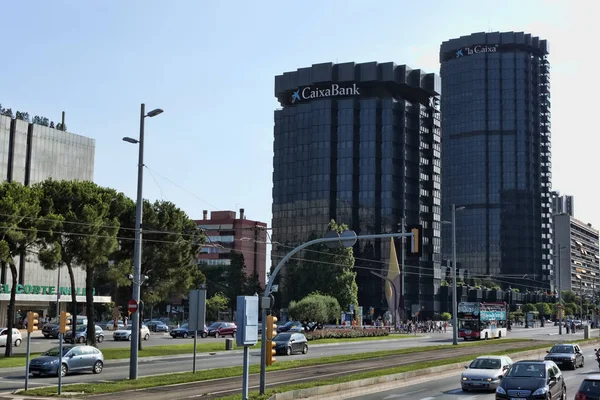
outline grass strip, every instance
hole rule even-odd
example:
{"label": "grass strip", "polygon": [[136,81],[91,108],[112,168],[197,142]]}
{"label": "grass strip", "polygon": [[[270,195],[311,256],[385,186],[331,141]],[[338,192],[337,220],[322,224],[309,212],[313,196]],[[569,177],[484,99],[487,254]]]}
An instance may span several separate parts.
{"label": "grass strip", "polygon": [[[139,357],[154,357],[191,354],[193,353],[193,344],[178,344],[158,346],[145,346],[143,350],[139,352]],[[367,341],[388,340],[396,340],[420,338],[422,336],[408,335],[391,335],[387,336],[350,338],[344,339],[322,339],[310,341],[308,346],[318,344],[347,343]],[[129,359],[130,353],[129,347],[123,348],[103,348],[100,344],[100,348],[106,360]],[[25,366],[25,354],[13,354],[13,357],[0,357],[0,368],[8,368]],[[220,351],[225,351],[225,346],[224,342],[214,343],[197,343],[197,353],[204,353]],[[31,358],[38,357],[41,353],[32,353]],[[234,350],[243,348],[236,346],[234,341]],[[253,349],[260,348],[260,341]]]}
{"label": "grass strip", "polygon": [[[67,385],[63,387],[63,391],[90,394],[113,393],[136,389],[140,389],[214,379],[242,376],[242,366],[197,371],[195,375],[190,372],[142,377],[134,381],[124,380],[102,383],[91,383]],[[449,343],[448,345],[427,346],[341,355],[317,358],[313,359],[278,362],[268,368],[268,371],[274,371],[285,370],[293,368],[362,360],[395,355],[402,355],[457,348]],[[19,394],[45,396],[57,395],[57,387],[47,387],[28,390]],[[493,346],[499,343],[494,341],[483,341],[479,342],[462,343],[461,347],[480,347]],[[531,342],[531,339],[502,339],[501,343]],[[259,365],[250,365],[250,374],[260,372]],[[529,346],[524,350],[546,348],[548,344],[543,345]],[[467,356],[466,359],[473,359],[475,356]],[[437,360],[433,365],[442,365]],[[415,366],[422,365],[424,363],[416,363]]]}

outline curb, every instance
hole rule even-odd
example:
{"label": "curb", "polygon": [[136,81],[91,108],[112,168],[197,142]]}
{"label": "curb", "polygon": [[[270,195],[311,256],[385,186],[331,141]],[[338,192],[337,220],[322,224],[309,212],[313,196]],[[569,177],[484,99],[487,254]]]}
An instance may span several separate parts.
{"label": "curb", "polygon": [[[302,398],[308,400],[340,400],[389,390],[428,381],[431,379],[431,375],[436,375],[436,379],[456,374],[456,370],[464,368],[465,362],[457,363],[422,369],[401,373],[343,383],[296,390],[288,392],[276,393],[269,398],[269,400],[289,400]],[[517,352],[508,355],[515,361],[543,357],[546,353],[545,349]],[[581,347],[589,347],[600,343],[600,339],[597,339],[593,342],[589,342],[584,344],[580,344]]]}

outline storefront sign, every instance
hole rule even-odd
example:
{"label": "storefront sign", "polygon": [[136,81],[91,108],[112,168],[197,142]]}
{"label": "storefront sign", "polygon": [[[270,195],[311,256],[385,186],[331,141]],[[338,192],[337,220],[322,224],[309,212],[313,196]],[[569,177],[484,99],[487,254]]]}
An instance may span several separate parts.
{"label": "storefront sign", "polygon": [[[46,295],[58,295],[56,286],[45,286],[26,284],[25,285],[17,284],[16,289],[16,294]],[[11,289],[8,284],[2,284],[0,287],[0,294],[5,294],[10,293]],[[71,295],[71,287],[59,287],[60,295]],[[82,296],[86,295],[86,288],[81,288],[77,287],[76,290],[76,296]],[[93,295],[97,294],[95,287],[93,290]]]}

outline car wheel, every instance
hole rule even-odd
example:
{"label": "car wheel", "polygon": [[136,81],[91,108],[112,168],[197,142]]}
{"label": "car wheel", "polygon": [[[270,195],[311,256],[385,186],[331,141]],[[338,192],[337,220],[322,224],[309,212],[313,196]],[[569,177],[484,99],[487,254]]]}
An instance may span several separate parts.
{"label": "car wheel", "polygon": [[488,334],[486,331],[485,336],[485,340],[488,340]]}
{"label": "car wheel", "polygon": [[188,337],[188,333],[186,332],[184,332],[182,336],[184,339]]}
{"label": "car wheel", "polygon": [[577,362],[575,362],[577,361],[573,362],[573,370],[576,370],[578,366],[577,367]]}
{"label": "car wheel", "polygon": [[49,338],[49,335],[45,334],[44,333],[44,338]]}
{"label": "car wheel", "polygon": [[19,347],[20,346],[22,341],[20,340],[22,339],[16,339],[15,342],[15,347]]}
{"label": "car wheel", "polygon": [[583,369],[584,365],[584,358],[582,358],[581,365],[580,365]]}
{"label": "car wheel", "polygon": [[144,340],[147,340],[145,341],[149,340],[150,336],[148,333],[144,336]]}
{"label": "car wheel", "polygon": [[97,339],[97,341],[98,343],[102,343],[104,339],[104,336],[99,336]]}
{"label": "car wheel", "polygon": [[[61,368],[60,369],[60,373],[62,377],[66,376],[68,372],[68,368],[66,364],[62,364]],[[57,376],[59,372],[57,370]]]}
{"label": "car wheel", "polygon": [[567,394],[566,389],[567,388],[563,387],[562,392],[562,394],[560,398],[562,400],[567,400]]}
{"label": "car wheel", "polygon": [[99,374],[101,373],[103,369],[103,365],[102,361],[99,360],[95,362],[93,368],[93,373],[95,374]]}
{"label": "car wheel", "polygon": [[128,336],[127,340],[130,341],[131,341],[131,335],[128,335]]}
{"label": "car wheel", "polygon": [[83,344],[85,342],[85,338],[84,337],[80,337],[78,340],[79,343]]}
{"label": "car wheel", "polygon": [[220,336],[219,332],[217,332],[219,331],[215,332],[215,338],[219,338]]}
{"label": "car wheel", "polygon": [[290,347],[288,347],[286,353],[286,355],[290,356],[292,353],[292,348]]}
{"label": "car wheel", "polygon": [[207,333],[206,332],[202,332],[201,337],[203,338],[207,338]]}
{"label": "car wheel", "polygon": [[302,354],[307,354],[308,350],[308,346],[306,343],[303,347],[302,352]]}

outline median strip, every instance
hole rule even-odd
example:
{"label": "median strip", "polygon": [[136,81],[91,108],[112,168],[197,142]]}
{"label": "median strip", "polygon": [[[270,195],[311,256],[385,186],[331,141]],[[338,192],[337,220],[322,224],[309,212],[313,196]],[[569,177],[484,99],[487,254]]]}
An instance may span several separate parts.
{"label": "median strip", "polygon": [[[91,383],[67,385],[62,389],[66,392],[75,392],[87,394],[93,394],[110,393],[172,385],[241,376],[242,372],[242,366],[197,371],[195,375],[190,372],[142,377],[134,381],[126,380],[115,381],[110,383]],[[457,348],[452,345],[437,345],[435,346],[428,346],[342,355],[303,360],[279,361],[268,368],[269,372],[319,365],[357,361],[399,355],[408,355],[418,353],[426,353]],[[529,339],[503,339],[499,342],[490,341],[463,343],[461,348],[494,346],[498,344],[523,343],[534,342]],[[20,394],[44,396],[55,395],[58,389],[54,386],[29,390]],[[259,373],[259,365],[250,365],[250,374]],[[537,348],[547,347],[548,343],[543,345],[537,345]]]}

